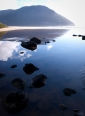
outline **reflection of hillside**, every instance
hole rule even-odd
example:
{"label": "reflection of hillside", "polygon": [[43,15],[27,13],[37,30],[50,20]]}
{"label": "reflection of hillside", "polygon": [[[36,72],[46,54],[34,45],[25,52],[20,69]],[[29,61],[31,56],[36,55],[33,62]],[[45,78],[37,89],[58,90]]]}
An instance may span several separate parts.
{"label": "reflection of hillside", "polygon": [[12,31],[7,32],[5,35],[4,34],[2,38],[6,38],[19,37],[25,37],[29,39],[33,37],[36,37],[41,39],[42,38],[53,38],[58,37],[62,35],[68,31],[68,29],[26,29],[22,30],[18,30]]}
{"label": "reflection of hillside", "polygon": [[0,37],[1,39],[3,35],[7,33],[8,32],[0,32]]}

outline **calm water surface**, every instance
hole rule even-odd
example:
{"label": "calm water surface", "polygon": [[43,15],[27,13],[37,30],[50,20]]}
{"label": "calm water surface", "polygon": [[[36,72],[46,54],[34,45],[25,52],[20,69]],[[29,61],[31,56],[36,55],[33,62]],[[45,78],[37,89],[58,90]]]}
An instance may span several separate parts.
{"label": "calm water surface", "polygon": [[[84,69],[85,69],[84,64],[85,66],[85,40],[82,40],[82,37],[75,37],[71,35],[76,34],[85,34],[85,30],[83,29],[73,29],[69,30],[60,29],[56,30],[23,30],[13,31],[2,33],[0,33],[0,41],[0,73],[4,73],[6,75],[1,78],[0,79],[0,116],[12,116],[12,114],[9,114],[4,108],[2,102],[4,97],[11,93],[12,92],[21,91],[26,92],[29,98],[29,102],[28,107],[27,107],[15,115],[18,116],[72,116],[73,114],[73,109],[79,109],[79,112],[81,112],[85,113],[85,90],[82,88],[85,88]],[[43,87],[37,88],[29,88],[28,86],[34,76],[39,75],[39,74],[43,74],[48,77],[47,78],[46,83]],[[23,48],[21,45],[21,41],[29,41],[31,37],[35,37],[33,36],[40,38],[42,43],[38,45],[36,50],[32,51],[28,49]],[[11,81],[16,78],[20,78],[26,81],[26,86],[24,90],[20,90],[11,85]],[[23,69],[26,63],[31,63],[37,67],[40,69],[36,71],[35,71],[31,74],[26,74]],[[70,96],[64,96],[63,89],[67,88],[71,88],[75,90],[77,94],[73,94]],[[64,111],[59,107],[59,103],[60,105],[61,103],[66,105],[67,109]],[[9,68],[16,63],[17,67],[15,68]],[[45,43],[45,41],[49,41],[51,43]],[[21,55],[20,52],[25,52]],[[55,39],[55,42],[51,41]]]}

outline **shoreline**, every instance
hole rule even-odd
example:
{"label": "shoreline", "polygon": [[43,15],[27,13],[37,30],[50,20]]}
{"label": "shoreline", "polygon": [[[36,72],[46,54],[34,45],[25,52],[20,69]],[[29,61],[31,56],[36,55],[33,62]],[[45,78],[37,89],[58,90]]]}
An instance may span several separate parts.
{"label": "shoreline", "polygon": [[28,29],[67,29],[78,28],[80,27],[70,26],[56,26],[52,27],[54,26],[44,27],[32,27],[20,26],[9,26],[5,28],[0,28],[0,32],[9,31],[17,30]]}

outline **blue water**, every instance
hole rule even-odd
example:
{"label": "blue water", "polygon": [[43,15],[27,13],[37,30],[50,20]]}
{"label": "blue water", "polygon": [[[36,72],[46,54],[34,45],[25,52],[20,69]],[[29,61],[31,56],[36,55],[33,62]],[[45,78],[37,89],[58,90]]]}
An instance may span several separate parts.
{"label": "blue water", "polygon": [[[70,29],[64,32],[61,30],[55,30],[55,32],[54,33],[52,29],[50,32],[48,30],[44,35],[44,31],[40,29],[40,32],[36,31],[36,29],[34,35],[26,35],[26,37],[25,38],[26,30],[23,31],[23,35],[22,32],[20,37],[20,31],[18,36],[17,37],[13,35],[12,34],[12,33],[16,33],[16,31],[8,32],[8,35],[7,33],[1,37],[0,46],[0,73],[4,73],[6,75],[1,78],[0,79],[0,114],[6,116],[11,116],[4,108],[2,102],[4,97],[10,93],[16,91],[20,91],[20,90],[11,85],[11,81],[16,78],[20,78],[26,81],[26,85],[25,90],[21,90],[25,92],[26,92],[29,98],[29,106],[17,114],[15,115],[18,116],[56,116],[72,116],[73,114],[73,109],[77,108],[79,111],[84,113],[85,109],[85,97],[84,82],[82,82],[82,73],[85,70],[81,71],[82,67],[84,68],[85,62],[85,51],[84,53],[85,47],[85,40],[82,40],[82,37],[75,37],[71,35],[76,34],[83,34],[84,36],[84,29]],[[21,41],[23,40],[27,41],[33,36],[41,37],[40,38],[42,42],[38,45],[36,50],[32,51],[24,48],[21,45]],[[28,86],[34,76],[39,75],[39,74],[43,74],[47,76],[46,84],[43,87],[39,88],[31,88],[31,90]],[[34,72],[33,73],[28,75],[23,71],[23,67],[24,67],[26,63],[31,63],[35,65],[35,66],[39,68],[39,70]],[[76,94],[73,94],[69,97],[64,95],[63,90],[65,88],[71,88],[75,90],[76,90]],[[58,105],[62,103],[64,104],[68,107],[67,108],[64,112]],[[10,67],[15,64],[18,66],[16,68],[12,69]],[[45,40],[46,41],[49,39],[50,43],[45,44]],[[24,53],[22,54],[19,53],[23,51]],[[54,38],[55,42],[52,41]],[[42,39],[45,37],[47,39]],[[14,41],[11,40],[14,39]]]}

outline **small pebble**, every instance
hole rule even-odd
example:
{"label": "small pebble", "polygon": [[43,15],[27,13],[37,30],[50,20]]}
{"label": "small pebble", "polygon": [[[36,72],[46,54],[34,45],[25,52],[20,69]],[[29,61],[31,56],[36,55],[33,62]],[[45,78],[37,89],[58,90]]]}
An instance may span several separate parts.
{"label": "small pebble", "polygon": [[6,75],[2,73],[0,73],[0,74],[0,78],[4,76]]}
{"label": "small pebble", "polygon": [[23,54],[25,52],[20,52],[20,54]]}
{"label": "small pebble", "polygon": [[54,42],[55,42],[55,40],[51,40]]}
{"label": "small pebble", "polygon": [[13,65],[9,68],[13,68],[17,67],[17,65]]}
{"label": "small pebble", "polygon": [[73,109],[74,112],[78,112],[80,110],[76,109]]}
{"label": "small pebble", "polygon": [[85,91],[85,88],[83,88],[84,89]]}
{"label": "small pebble", "polygon": [[62,110],[66,110],[67,108],[67,106],[63,104],[59,104],[59,105]]}
{"label": "small pebble", "polygon": [[50,43],[48,40],[47,43]]}

